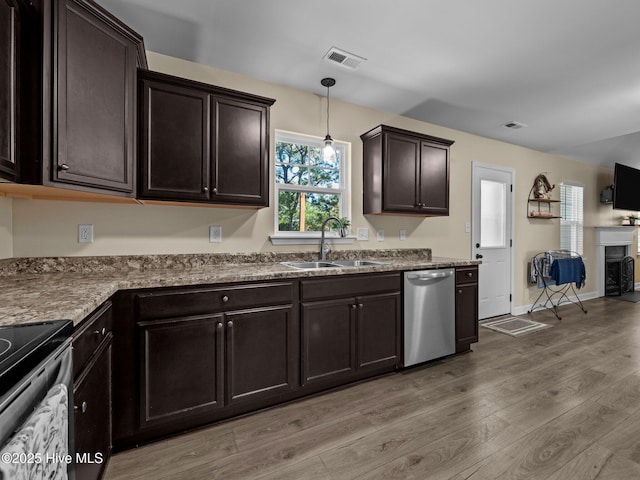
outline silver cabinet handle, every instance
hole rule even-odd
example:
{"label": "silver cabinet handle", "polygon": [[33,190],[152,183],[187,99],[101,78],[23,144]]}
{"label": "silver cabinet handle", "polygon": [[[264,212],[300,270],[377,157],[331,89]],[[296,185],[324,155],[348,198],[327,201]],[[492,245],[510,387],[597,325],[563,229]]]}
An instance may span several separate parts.
{"label": "silver cabinet handle", "polygon": [[66,171],[70,169],[69,165],[63,163],[58,166],[58,169],[62,171]]}
{"label": "silver cabinet handle", "polygon": [[229,297],[227,295],[223,295],[225,296],[222,296],[222,302],[226,303],[227,302],[229,301]]}
{"label": "silver cabinet handle", "polygon": [[80,407],[76,406],[74,406],[74,411],[79,411],[82,413],[86,413],[87,409],[88,409],[88,405],[86,401],[83,401]]}
{"label": "silver cabinet handle", "polygon": [[361,303],[359,303],[358,306],[359,308],[363,308],[364,305]]}
{"label": "silver cabinet handle", "polygon": [[94,331],[94,334],[98,335],[102,335],[102,336],[106,335],[106,328],[104,327],[100,330],[98,330]]}
{"label": "silver cabinet handle", "polygon": [[218,322],[216,325],[216,327],[218,330],[222,329],[223,326],[222,323]]}
{"label": "silver cabinet handle", "polygon": [[473,273],[471,272],[467,272],[466,275],[467,277],[471,278],[473,275]]}
{"label": "silver cabinet handle", "polygon": [[204,186],[202,190],[203,190],[204,193],[206,193],[210,190],[209,189],[207,186]]}
{"label": "silver cabinet handle", "polygon": [[353,303],[350,307],[352,308],[350,309],[355,309],[358,307],[354,304]]}
{"label": "silver cabinet handle", "polygon": [[463,290],[462,289],[458,289],[458,293],[461,294],[463,293]]}
{"label": "silver cabinet handle", "polygon": [[233,326],[233,321],[228,321],[227,323],[227,327],[230,328],[234,327]]}
{"label": "silver cabinet handle", "polygon": [[218,192],[216,187],[214,187],[212,191],[214,194],[217,194]]}

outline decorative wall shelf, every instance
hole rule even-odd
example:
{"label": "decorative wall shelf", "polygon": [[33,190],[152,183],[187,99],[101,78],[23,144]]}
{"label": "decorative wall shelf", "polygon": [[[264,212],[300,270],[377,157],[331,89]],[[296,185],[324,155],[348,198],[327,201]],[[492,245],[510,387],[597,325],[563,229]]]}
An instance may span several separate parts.
{"label": "decorative wall shelf", "polygon": [[[539,199],[529,198],[528,201],[529,205],[533,204],[537,204],[537,209],[528,212],[528,218],[543,219],[556,219],[561,217],[557,215],[552,211],[551,206],[552,203],[559,203],[559,200],[547,199]],[[547,204],[546,212],[541,205]]]}

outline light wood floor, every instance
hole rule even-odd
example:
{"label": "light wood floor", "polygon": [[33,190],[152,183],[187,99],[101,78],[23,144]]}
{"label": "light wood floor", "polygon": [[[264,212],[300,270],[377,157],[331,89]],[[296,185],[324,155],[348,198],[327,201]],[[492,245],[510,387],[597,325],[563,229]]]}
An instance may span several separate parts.
{"label": "light wood floor", "polygon": [[106,479],[257,479],[263,480],[446,479],[454,480],[539,479],[562,480],[608,479],[623,480],[640,479],[640,304],[601,298],[586,302],[587,316],[572,304],[561,307],[563,319],[560,323],[548,312],[534,312],[532,318],[555,326],[517,339],[481,328],[480,342],[473,347],[474,352],[399,374],[390,375],[349,388],[280,407],[113,456],[108,468]]}

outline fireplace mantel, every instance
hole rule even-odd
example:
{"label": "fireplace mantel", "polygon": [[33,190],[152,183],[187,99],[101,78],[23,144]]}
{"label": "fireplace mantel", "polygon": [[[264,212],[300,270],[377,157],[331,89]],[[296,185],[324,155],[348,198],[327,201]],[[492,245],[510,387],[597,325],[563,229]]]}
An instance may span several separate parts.
{"label": "fireplace mantel", "polygon": [[633,236],[637,227],[633,226],[596,226],[596,245],[602,245],[606,246],[613,245],[631,245],[633,242]]}

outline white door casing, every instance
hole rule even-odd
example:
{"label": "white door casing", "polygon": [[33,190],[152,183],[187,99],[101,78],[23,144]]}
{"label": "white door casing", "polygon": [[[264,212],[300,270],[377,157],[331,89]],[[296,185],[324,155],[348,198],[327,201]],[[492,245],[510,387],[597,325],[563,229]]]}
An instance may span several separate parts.
{"label": "white door casing", "polygon": [[479,270],[478,286],[479,318],[483,319],[511,313],[513,277],[513,187],[515,172],[509,168],[472,162],[472,258],[477,258],[482,260]]}

